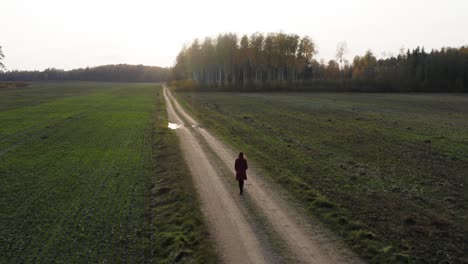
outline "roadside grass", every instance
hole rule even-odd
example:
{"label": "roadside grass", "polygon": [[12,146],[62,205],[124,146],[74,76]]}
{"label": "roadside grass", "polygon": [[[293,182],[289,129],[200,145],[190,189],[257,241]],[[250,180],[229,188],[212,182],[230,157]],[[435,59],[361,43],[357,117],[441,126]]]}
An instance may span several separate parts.
{"label": "roadside grass", "polygon": [[162,263],[214,261],[215,257],[205,231],[188,174],[179,155],[175,135],[165,127],[165,109],[160,89],[154,84],[75,83],[38,83],[32,87],[0,90],[0,263],[99,262],[130,262],[135,263],[158,262]]}
{"label": "roadside grass", "polygon": [[253,94],[204,92],[200,93],[180,92],[178,96],[184,106],[198,117],[202,124],[247,154],[248,158],[259,164],[274,181],[278,183],[313,216],[318,218],[345,241],[353,249],[370,262],[377,263],[415,262],[420,263],[460,263],[467,261],[466,250],[468,227],[468,198],[466,173],[468,165],[468,97],[463,95],[335,94]]}
{"label": "roadside grass", "polygon": [[[158,108],[156,127],[153,146],[154,170],[155,175],[152,190],[153,202],[150,206],[152,210],[152,239],[155,243],[154,250],[158,252],[151,262],[156,263],[217,263],[218,259],[214,250],[214,245],[203,221],[196,191],[191,177],[182,155],[176,134],[167,127],[168,123],[165,108]],[[157,105],[164,106],[165,102],[161,90],[159,90]]]}

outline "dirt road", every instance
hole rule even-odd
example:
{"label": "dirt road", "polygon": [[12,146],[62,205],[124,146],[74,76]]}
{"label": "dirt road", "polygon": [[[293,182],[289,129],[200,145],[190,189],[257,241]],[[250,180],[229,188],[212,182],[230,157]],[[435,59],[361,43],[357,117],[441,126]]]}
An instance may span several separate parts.
{"label": "dirt road", "polygon": [[[233,164],[237,154],[195,121],[180,105],[167,87],[164,87],[164,95],[166,103],[169,122],[180,125],[176,131],[180,139],[181,148],[198,190],[202,205],[202,209],[207,219],[210,230],[214,237],[223,262],[228,263],[268,263],[273,262],[271,248],[264,246],[255,229],[247,220],[246,210],[242,210],[242,200],[235,199],[228,189],[233,187],[224,180],[221,172],[230,170],[234,181]],[[247,199],[251,199],[256,206],[261,211],[269,225],[286,246],[291,258],[298,263],[360,263],[359,259],[347,250],[340,246],[322,230],[289,207],[286,201],[271,188],[266,180],[261,178],[250,163],[246,191],[250,194]],[[213,152],[225,166],[221,166],[209,160],[206,151],[206,146]]]}

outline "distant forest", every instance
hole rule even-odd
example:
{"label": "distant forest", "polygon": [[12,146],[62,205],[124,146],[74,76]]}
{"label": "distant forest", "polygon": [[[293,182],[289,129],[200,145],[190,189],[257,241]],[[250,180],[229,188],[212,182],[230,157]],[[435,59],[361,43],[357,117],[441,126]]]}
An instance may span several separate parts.
{"label": "distant forest", "polygon": [[356,91],[379,92],[468,92],[468,46],[427,51],[423,48],[418,47],[412,50],[402,51],[396,56],[379,59],[370,51],[361,56],[356,56],[351,62],[346,59],[346,43],[341,43],[337,46],[336,59],[328,61],[316,61],[317,47],[310,37],[279,33],[245,35],[241,37],[233,33],[219,34],[215,39],[205,38],[202,43],[196,38],[191,45],[183,48],[177,56],[176,63],[172,70],[173,85],[182,88],[204,88],[234,90],[291,90],[314,91]]}
{"label": "distant forest", "polygon": [[171,69],[153,66],[135,65],[119,64],[117,65],[107,65],[95,67],[75,69],[67,71],[53,68],[42,71],[12,71],[0,72],[0,81],[20,81],[24,82],[31,81],[63,81],[67,80],[82,81],[98,81],[121,82],[158,82],[167,81],[171,74]]}

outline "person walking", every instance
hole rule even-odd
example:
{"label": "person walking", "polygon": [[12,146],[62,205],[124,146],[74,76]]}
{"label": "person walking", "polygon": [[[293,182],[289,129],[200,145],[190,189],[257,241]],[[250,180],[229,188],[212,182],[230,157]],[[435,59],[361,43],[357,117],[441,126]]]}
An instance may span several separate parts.
{"label": "person walking", "polygon": [[248,167],[246,159],[244,157],[243,151],[239,153],[239,158],[235,160],[236,179],[237,180],[239,185],[240,195],[244,194],[243,193],[244,180],[247,180],[246,169],[247,171]]}

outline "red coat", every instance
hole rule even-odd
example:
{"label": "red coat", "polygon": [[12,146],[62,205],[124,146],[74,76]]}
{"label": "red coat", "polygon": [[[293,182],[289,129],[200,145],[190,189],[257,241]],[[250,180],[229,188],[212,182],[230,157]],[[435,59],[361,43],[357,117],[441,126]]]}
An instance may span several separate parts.
{"label": "red coat", "polygon": [[236,179],[237,180],[247,180],[246,170],[248,169],[247,161],[244,159],[239,158],[235,161]]}

